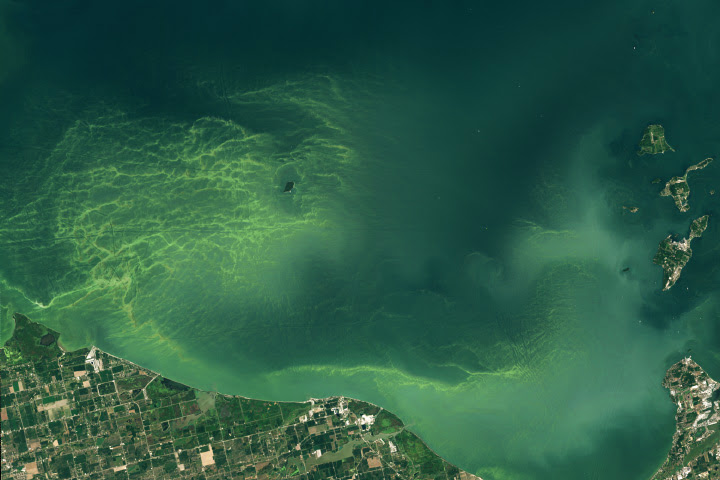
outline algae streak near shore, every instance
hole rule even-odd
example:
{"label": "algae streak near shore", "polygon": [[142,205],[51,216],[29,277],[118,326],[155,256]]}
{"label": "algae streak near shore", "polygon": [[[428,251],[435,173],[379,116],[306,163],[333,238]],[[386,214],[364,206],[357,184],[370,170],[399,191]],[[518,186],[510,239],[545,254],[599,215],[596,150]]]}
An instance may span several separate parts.
{"label": "algae streak near shore", "polygon": [[[95,347],[194,389],[279,402],[343,396],[368,402],[393,413],[445,461],[486,480],[638,480],[650,478],[664,461],[675,431],[674,410],[661,383],[667,369],[688,352],[715,378],[720,378],[720,223],[716,221],[720,167],[690,173],[690,210],[684,214],[658,192],[690,165],[720,152],[717,38],[718,0],[650,4],[633,0],[594,2],[473,2],[183,1],[26,2],[5,0],[0,13],[0,318],[18,312],[59,333],[66,350]],[[712,219],[673,289],[662,293],[660,268],[651,263],[660,241],[672,232],[688,237],[689,222],[707,213]],[[636,154],[647,125],[663,125],[650,131],[645,155]],[[265,480],[263,465],[254,464],[243,476]],[[149,420],[149,431],[164,434],[162,423]],[[136,475],[117,463],[116,477]],[[157,478],[173,475],[153,467]]]}
{"label": "algae streak near shore", "polygon": [[[2,393],[2,478],[25,480],[41,477],[60,478],[123,478],[127,479],[226,478],[373,480],[380,478],[426,480],[483,480],[444,461],[406,428],[398,417],[378,406],[342,396],[291,403],[262,401],[191,388],[93,347],[66,353],[59,345],[60,334],[16,313],[12,336],[0,350],[0,389]],[[669,368],[663,383],[678,406],[676,431],[668,458],[651,480],[698,479],[715,478],[720,471],[720,449],[718,423],[720,416],[720,386],[688,357]]]}
{"label": "algae streak near shore", "polygon": [[96,348],[67,352],[58,347],[59,334],[16,313],[13,336],[0,350],[0,387],[2,391],[2,478],[24,480],[36,477],[52,478],[219,479],[225,478],[375,480],[381,478],[401,478],[423,480],[482,480],[442,460],[405,426],[397,416],[375,405],[346,397],[334,397],[295,403],[263,401],[190,388],[130,362],[108,354]]}

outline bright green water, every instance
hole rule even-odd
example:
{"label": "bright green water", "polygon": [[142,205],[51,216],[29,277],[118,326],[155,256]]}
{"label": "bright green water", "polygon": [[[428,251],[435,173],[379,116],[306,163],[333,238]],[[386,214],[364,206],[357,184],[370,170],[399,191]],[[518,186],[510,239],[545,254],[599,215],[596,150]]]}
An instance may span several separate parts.
{"label": "bright green water", "polygon": [[[0,87],[8,113],[0,116],[1,247],[0,283],[3,335],[8,335],[7,314],[18,310],[61,331],[68,348],[92,344],[193,386],[254,397],[291,400],[342,393],[375,402],[397,413],[441,455],[484,478],[646,478],[664,458],[672,436],[674,408],[660,385],[665,369],[692,349],[693,356],[715,376],[720,376],[718,270],[720,229],[712,219],[717,209],[717,164],[691,179],[691,212],[681,215],[650,180],[682,173],[688,165],[720,151],[713,64],[717,34],[707,24],[712,15],[666,6],[651,15],[649,4],[543,11],[529,5],[520,17],[509,7],[472,5],[391,11],[326,9],[261,11],[157,9],[147,12],[123,7],[65,12],[67,25],[22,8],[4,17],[32,27],[24,33],[0,27],[0,51],[12,52],[12,67]],[[651,261],[658,242],[670,232],[686,234],[691,218],[710,212],[709,231],[693,244],[695,255],[672,292],[660,293],[661,272]],[[648,159],[633,151],[646,123],[662,121],[676,153]],[[132,17],[134,28],[89,20]],[[162,19],[182,28],[182,34],[152,28]],[[281,193],[287,180],[297,182],[293,194]],[[623,213],[621,205],[639,205],[638,214]]]}

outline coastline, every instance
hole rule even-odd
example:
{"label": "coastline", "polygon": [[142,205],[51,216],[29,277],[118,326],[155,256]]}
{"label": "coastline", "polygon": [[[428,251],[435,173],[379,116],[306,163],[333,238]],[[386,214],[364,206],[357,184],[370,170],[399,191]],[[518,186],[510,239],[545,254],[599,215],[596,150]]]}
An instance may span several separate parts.
{"label": "coastline", "polygon": [[[53,377],[50,393],[63,384],[67,387],[80,382],[86,392],[93,375],[100,377],[104,381],[111,379],[112,388],[107,390],[108,383],[98,384],[92,380],[92,388],[97,390],[101,397],[115,391],[123,400],[113,408],[112,412],[125,411],[150,415],[158,405],[158,400],[152,401],[158,391],[183,392],[183,398],[188,399],[187,395],[191,393],[198,398],[198,403],[203,405],[200,415],[207,413],[207,404],[239,402],[252,412],[259,411],[256,407],[264,405],[282,412],[293,412],[295,421],[282,414],[282,425],[269,426],[268,434],[280,428],[274,435],[281,435],[283,425],[293,428],[297,436],[298,427],[312,423],[318,427],[310,427],[309,433],[326,423],[318,423],[318,416],[328,412],[327,424],[345,436],[354,430],[361,444],[374,445],[371,456],[365,459],[366,452],[361,456],[371,470],[385,464],[397,473],[396,468],[410,468],[403,459],[422,453],[419,458],[448,472],[455,472],[454,480],[483,480],[476,476],[443,459],[416,434],[411,431],[397,416],[377,404],[349,397],[335,395],[323,398],[309,398],[300,402],[260,400],[241,395],[229,395],[221,392],[201,389],[176,382],[160,373],[92,346],[69,351],[59,342],[59,333],[31,320],[25,315],[17,314],[13,316],[16,324],[21,323],[20,335],[16,335],[15,326],[10,340],[0,349],[2,368],[6,371],[3,377],[3,390],[10,386],[10,393],[21,393],[33,385],[32,377],[24,377],[43,361],[55,363],[65,370],[66,362],[74,363],[83,362],[82,371],[75,367],[71,376]],[[67,397],[69,390],[64,394],[41,399],[37,393],[33,397],[38,404],[38,412],[50,411],[50,419],[62,420],[70,415],[72,419],[83,414],[72,405],[74,394]],[[309,457],[303,452],[299,459],[307,458],[302,462],[306,469],[316,465],[324,465],[323,454],[330,459],[347,454],[344,448],[333,451],[318,450]],[[55,334],[55,341],[48,344],[40,357],[35,358],[30,354],[33,350],[31,334],[39,332]],[[135,397],[128,397],[122,386],[131,380],[136,383],[139,378],[145,384],[140,391],[133,390]],[[226,439],[221,427],[214,442],[210,436],[209,452],[213,452],[213,445],[217,446],[218,438],[222,435],[224,445],[231,440]],[[48,352],[52,352],[53,343],[57,345],[56,356],[48,358]],[[382,450],[379,445],[386,446],[385,439],[389,442],[389,453]],[[409,441],[413,448],[407,451],[404,446]],[[263,414],[258,414],[257,421],[263,422]],[[346,423],[334,426],[339,418]],[[203,460],[202,472],[209,465]],[[11,446],[9,459],[14,461]],[[262,428],[254,434],[264,435]],[[247,409],[243,416],[249,422]],[[18,378],[14,381],[6,379],[13,376]],[[154,382],[153,393],[148,389]],[[142,407],[143,397],[147,405]],[[151,429],[158,425],[148,424]],[[3,418],[7,416],[4,407]],[[434,478],[422,475],[420,478]],[[305,415],[297,416],[305,410]],[[131,461],[122,467],[127,468]],[[167,400],[161,400],[164,406]],[[379,425],[374,424],[377,418]],[[301,441],[296,449],[300,449]],[[354,445],[352,440],[348,445]],[[402,460],[397,466],[398,459]]]}

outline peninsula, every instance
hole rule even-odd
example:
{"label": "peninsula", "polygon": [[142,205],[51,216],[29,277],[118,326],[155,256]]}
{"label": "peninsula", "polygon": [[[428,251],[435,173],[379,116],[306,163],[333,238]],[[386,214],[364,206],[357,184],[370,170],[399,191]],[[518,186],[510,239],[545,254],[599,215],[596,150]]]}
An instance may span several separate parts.
{"label": "peninsula", "polygon": [[668,150],[674,152],[675,150],[666,142],[664,127],[661,125],[648,125],[639,144],[639,148],[638,155],[653,154],[664,153]]}
{"label": "peninsula", "polygon": [[669,290],[676,283],[680,276],[682,270],[692,256],[692,251],[690,247],[691,241],[695,238],[700,238],[708,225],[709,215],[705,215],[693,221],[691,225],[689,237],[680,241],[672,241],[672,235],[668,235],[659,245],[658,250],[653,260],[654,263],[661,266],[663,270],[663,291]]}
{"label": "peninsula", "polygon": [[165,378],[157,373],[94,348],[67,353],[58,346],[59,334],[16,312],[14,333],[0,352],[0,387],[2,394],[2,479],[30,480],[34,478],[135,479],[195,479],[218,480],[227,478],[320,480],[324,479],[371,480],[400,478],[432,480],[482,480],[444,461],[407,428],[398,417],[377,405],[341,396],[295,403],[263,401],[195,389]]}
{"label": "peninsula", "polygon": [[675,364],[667,371],[663,384],[665,388],[669,389],[672,402],[678,406],[676,416],[676,430],[668,457],[651,480],[704,479],[720,479],[720,384],[711,378],[698,364],[688,357]]}
{"label": "peninsula", "polygon": [[672,197],[676,205],[681,212],[686,212],[689,208],[688,200],[690,193],[690,189],[687,181],[687,177],[690,172],[696,170],[700,170],[708,166],[713,160],[713,158],[707,158],[700,162],[687,168],[684,175],[671,178],[666,184],[664,189],[660,193],[661,196],[668,196]]}

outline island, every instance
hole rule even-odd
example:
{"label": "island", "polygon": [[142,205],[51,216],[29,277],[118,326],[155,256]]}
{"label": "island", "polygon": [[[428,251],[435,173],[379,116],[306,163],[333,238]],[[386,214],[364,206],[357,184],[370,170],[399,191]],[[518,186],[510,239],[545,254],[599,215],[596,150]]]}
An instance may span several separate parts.
{"label": "island", "polygon": [[637,213],[639,210],[639,208],[634,206],[631,207],[627,206],[622,206],[623,209],[628,211],[631,213]]}
{"label": "island", "polygon": [[60,334],[16,312],[13,334],[0,351],[2,458],[1,472],[3,480],[43,478],[126,479],[278,479],[319,480],[323,479],[372,480],[390,479],[481,480],[441,459],[394,414],[370,403],[341,396],[295,403],[263,401],[192,388],[94,347],[72,352],[63,351],[58,342]]}
{"label": "island", "polygon": [[676,151],[666,142],[664,127],[661,125],[648,125],[639,144],[639,148],[638,155],[653,154],[664,153],[667,151]]}
{"label": "island", "polygon": [[705,479],[711,480],[720,478],[720,384],[712,379],[698,364],[688,357],[675,364],[667,372],[662,385],[669,390],[672,402],[678,406],[676,416],[676,429],[668,457],[651,480]]}
{"label": "island", "polygon": [[696,170],[700,170],[708,166],[713,160],[713,158],[707,158],[700,162],[687,168],[684,175],[671,178],[666,184],[664,189],[660,193],[661,196],[668,196],[672,197],[676,205],[681,212],[686,212],[689,208],[688,200],[690,193],[690,189],[687,181],[687,177],[690,172]]}
{"label": "island", "polygon": [[661,266],[663,270],[663,291],[669,290],[679,279],[682,270],[692,256],[692,251],[690,247],[691,241],[695,238],[700,238],[708,225],[709,215],[705,215],[693,221],[691,225],[689,237],[680,241],[672,241],[672,235],[670,235],[660,242],[657,252],[653,260],[654,263]]}

